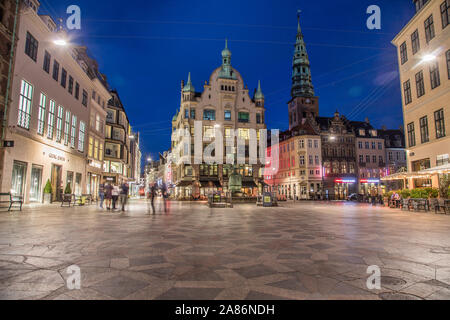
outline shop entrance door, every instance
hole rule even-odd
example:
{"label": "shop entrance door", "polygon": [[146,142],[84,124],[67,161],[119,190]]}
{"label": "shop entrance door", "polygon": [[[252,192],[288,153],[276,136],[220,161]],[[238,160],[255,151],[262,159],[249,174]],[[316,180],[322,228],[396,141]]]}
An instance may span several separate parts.
{"label": "shop entrance door", "polygon": [[62,184],[62,167],[58,165],[52,164],[51,174],[52,194],[53,201],[61,201],[63,191]]}

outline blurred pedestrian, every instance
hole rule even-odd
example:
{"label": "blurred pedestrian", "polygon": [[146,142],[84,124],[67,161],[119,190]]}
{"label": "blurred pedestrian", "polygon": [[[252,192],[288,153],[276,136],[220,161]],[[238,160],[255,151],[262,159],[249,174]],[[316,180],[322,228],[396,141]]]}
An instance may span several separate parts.
{"label": "blurred pedestrian", "polygon": [[105,197],[105,180],[103,180],[99,185],[99,189],[98,194],[100,201],[100,208],[104,209],[103,208],[103,204]]}
{"label": "blurred pedestrian", "polygon": [[119,195],[120,191],[118,186],[116,185],[114,185],[112,191],[112,209],[115,210],[116,210],[116,205],[118,201],[119,197]]}
{"label": "blurred pedestrian", "polygon": [[120,194],[121,206],[122,206],[121,210],[124,211],[125,211],[125,207],[127,203],[129,190],[129,186],[126,182],[122,184],[120,190]]}
{"label": "blurred pedestrian", "polygon": [[105,194],[106,204],[107,210],[111,210],[111,206],[112,194],[113,187],[111,183],[109,182],[108,182],[105,187]]}

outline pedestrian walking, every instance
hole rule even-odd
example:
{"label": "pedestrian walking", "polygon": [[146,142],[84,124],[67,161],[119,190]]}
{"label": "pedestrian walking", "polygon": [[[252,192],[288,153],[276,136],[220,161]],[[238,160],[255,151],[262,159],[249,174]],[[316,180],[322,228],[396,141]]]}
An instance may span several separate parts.
{"label": "pedestrian walking", "polygon": [[153,213],[154,215],[155,213],[154,200],[156,196],[156,189],[154,185],[150,188],[150,193],[151,205]]}
{"label": "pedestrian walking", "polygon": [[163,200],[164,206],[164,212],[168,213],[167,212],[167,200],[168,198],[167,187],[165,183],[163,183],[161,187],[161,192]]}
{"label": "pedestrian walking", "polygon": [[114,185],[112,191],[112,209],[115,210],[116,210],[116,205],[118,201],[119,197],[120,190],[118,186],[116,185]]}
{"label": "pedestrian walking", "polygon": [[125,211],[125,207],[127,203],[128,198],[129,186],[126,182],[121,185],[120,193],[120,197],[122,208],[122,209],[120,210]]}
{"label": "pedestrian walking", "polygon": [[99,189],[98,194],[100,201],[100,208],[104,209],[103,208],[103,204],[105,197],[105,181],[102,181],[99,185]]}
{"label": "pedestrian walking", "polygon": [[105,199],[107,210],[110,210],[111,208],[112,192],[113,188],[112,184],[108,182],[106,186],[105,187]]}

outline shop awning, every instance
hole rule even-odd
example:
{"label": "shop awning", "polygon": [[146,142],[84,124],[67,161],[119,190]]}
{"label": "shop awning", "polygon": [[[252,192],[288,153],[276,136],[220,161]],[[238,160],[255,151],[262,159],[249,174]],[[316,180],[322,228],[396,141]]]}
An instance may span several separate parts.
{"label": "shop awning", "polygon": [[450,163],[443,165],[427,169],[422,170],[417,173],[421,174],[432,174],[430,175],[437,174],[445,174],[450,173]]}
{"label": "shop awning", "polygon": [[222,187],[220,183],[220,181],[206,180],[200,180],[200,183],[201,187],[206,188],[212,188],[217,187],[215,188],[220,188]]}
{"label": "shop awning", "polygon": [[419,172],[414,172],[410,173],[404,172],[399,172],[401,173],[397,173],[387,176],[383,177],[379,180],[385,181],[402,180],[410,178],[414,178],[418,179],[431,177],[430,176],[430,174],[423,173]]}
{"label": "shop awning", "polygon": [[247,188],[256,188],[257,186],[255,182],[253,181],[243,181],[242,183],[242,187]]}
{"label": "shop awning", "polygon": [[176,186],[177,187],[185,187],[192,186],[193,182],[194,181],[181,181],[177,183]]}

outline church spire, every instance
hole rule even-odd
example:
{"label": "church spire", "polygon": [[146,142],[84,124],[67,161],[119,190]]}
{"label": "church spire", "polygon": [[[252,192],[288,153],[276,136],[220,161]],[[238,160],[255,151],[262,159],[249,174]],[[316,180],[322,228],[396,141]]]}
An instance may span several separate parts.
{"label": "church spire", "polygon": [[291,94],[292,98],[299,97],[312,97],[315,95],[314,90],[311,79],[311,75],[310,64],[302,31],[300,25],[300,9],[298,15],[298,25],[297,32],[293,62],[292,83],[292,87]]}
{"label": "church spire", "polygon": [[183,91],[184,92],[195,92],[195,89],[191,81],[191,73],[189,72],[188,76],[188,80],[186,85],[184,86]]}
{"label": "church spire", "polygon": [[231,64],[231,56],[232,56],[231,52],[228,48],[228,42],[226,38],[225,43],[225,47],[222,52],[222,67],[220,72],[219,75],[220,78],[235,79],[236,79],[236,77],[232,69]]}

